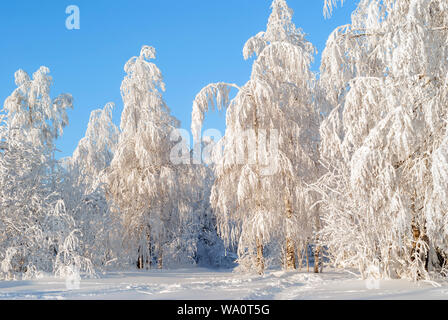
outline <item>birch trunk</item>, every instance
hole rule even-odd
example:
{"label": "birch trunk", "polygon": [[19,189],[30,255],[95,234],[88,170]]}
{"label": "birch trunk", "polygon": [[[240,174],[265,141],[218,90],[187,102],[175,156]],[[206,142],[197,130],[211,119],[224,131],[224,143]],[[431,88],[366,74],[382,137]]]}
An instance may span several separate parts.
{"label": "birch trunk", "polygon": [[158,265],[158,269],[163,269],[163,249],[161,244],[159,240],[158,247],[158,261],[157,259]]}
{"label": "birch trunk", "polygon": [[[319,244],[319,235],[317,235],[315,241],[314,263],[314,273],[319,273],[320,271],[320,259],[321,247]],[[321,223],[320,218],[318,213],[319,211],[319,206],[316,206],[316,232],[319,232],[321,229]]]}
{"label": "birch trunk", "polygon": [[311,271],[310,270],[309,265],[309,245],[307,241],[305,245],[306,254],[306,258],[307,272]]}
{"label": "birch trunk", "polygon": [[288,198],[285,199],[286,213],[286,270],[292,270],[296,269],[295,250],[294,242],[293,242],[291,234],[292,222],[292,218],[293,214],[290,202]]}
{"label": "birch trunk", "polygon": [[257,266],[258,272],[260,275],[264,274],[264,270],[265,266],[264,266],[263,247],[262,242],[260,238],[258,236],[256,240],[257,244]]}
{"label": "birch trunk", "polygon": [[143,257],[142,250],[141,246],[139,246],[138,251],[137,268],[138,269],[142,269],[144,268],[144,264],[143,260],[144,261]]}
{"label": "birch trunk", "polygon": [[301,271],[302,266],[303,262],[302,251],[302,243],[299,244],[301,245],[299,245],[297,250],[298,264],[298,270]]}
{"label": "birch trunk", "polygon": [[320,271],[320,257],[321,247],[318,245],[317,245],[315,250],[314,259],[314,273],[319,273]]}
{"label": "birch trunk", "polygon": [[428,248],[429,246],[429,239],[425,232],[422,232],[420,228],[417,224],[413,222],[411,227],[412,227],[413,238],[411,254],[411,261],[414,261],[416,257],[420,258],[425,264],[425,270],[428,271],[429,260],[429,256],[428,251],[427,253],[425,248],[424,250],[419,242],[423,240],[426,244]]}
{"label": "birch trunk", "polygon": [[152,248],[150,232],[150,227],[148,226],[149,231],[148,229],[146,236],[148,249],[147,247],[147,251],[146,266],[147,269],[151,269],[152,267]]}

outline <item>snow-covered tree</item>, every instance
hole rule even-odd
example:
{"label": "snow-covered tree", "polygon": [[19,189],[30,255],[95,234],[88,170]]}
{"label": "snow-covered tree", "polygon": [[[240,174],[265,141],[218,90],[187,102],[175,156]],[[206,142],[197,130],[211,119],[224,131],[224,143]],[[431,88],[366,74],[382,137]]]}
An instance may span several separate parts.
{"label": "snow-covered tree", "polygon": [[337,28],[329,38],[322,59],[320,84],[327,94],[327,100],[334,108],[321,127],[323,159],[330,172],[320,180],[326,214],[323,234],[336,264],[345,267],[357,267],[365,277],[405,277],[416,279],[428,277],[429,259],[434,263],[437,251],[440,257],[446,248],[448,232],[440,225],[446,218],[446,208],[443,204],[443,190],[446,190],[444,146],[446,127],[447,80],[447,64],[448,52],[445,45],[448,34],[448,2],[437,0],[361,0],[353,15],[351,24]]}
{"label": "snow-covered tree", "polygon": [[198,154],[191,150],[191,161],[192,165],[185,167],[190,174],[190,181],[194,182],[194,185],[186,186],[187,194],[185,195],[189,201],[192,207],[196,223],[195,229],[196,241],[196,249],[195,260],[198,265],[217,267],[228,267],[233,266],[236,256],[234,252],[225,247],[224,242],[219,235],[218,231],[216,215],[210,204],[210,197],[215,178],[213,171],[212,151],[216,143],[210,136],[204,136],[202,140],[201,151],[200,157],[203,162],[196,163],[198,159],[194,159]]}
{"label": "snow-covered tree", "polygon": [[94,110],[91,114],[86,133],[79,143],[71,158],[65,159],[65,175],[63,185],[63,194],[67,210],[74,219],[81,234],[83,255],[89,258],[97,268],[104,268],[112,261],[117,263],[120,257],[121,241],[121,229],[118,217],[111,211],[110,206],[106,198],[105,187],[107,170],[111,163],[118,139],[119,131],[112,121],[113,104],[109,103],[101,110]]}
{"label": "snow-covered tree", "polygon": [[[127,238],[131,251],[135,250],[138,268],[150,267],[153,258],[157,258],[160,269],[164,262],[168,263],[179,258],[178,253],[189,247],[188,252],[194,251],[194,245],[191,244],[196,235],[191,232],[193,217],[184,186],[193,185],[185,173],[186,167],[172,162],[172,151],[179,142],[177,133],[178,121],[170,115],[170,111],[161,94],[165,87],[160,70],[149,60],[155,58],[155,49],[144,45],[139,56],[131,58],[125,66],[126,76],[122,83],[121,89],[124,105],[121,121],[121,131],[118,144],[108,174],[108,194],[121,212]],[[189,235],[189,239],[180,239]],[[187,158],[191,157],[187,151]]]}
{"label": "snow-covered tree", "polygon": [[91,113],[85,137],[81,139],[71,159],[72,166],[80,171],[77,175],[80,179],[77,184],[89,185],[92,190],[97,188],[98,185],[104,182],[105,169],[109,166],[112,160],[116,146],[118,142],[119,130],[112,120],[112,113],[114,106],[112,103],[108,103],[103,109],[95,110]]}
{"label": "snow-covered tree", "polygon": [[[293,13],[284,0],[274,0],[266,31],[260,33],[248,40],[243,51],[245,59],[255,55],[251,78],[243,87],[222,83],[212,84],[204,88],[197,96],[193,104],[192,129],[196,141],[198,141],[204,116],[210,106],[227,109],[225,135],[218,145],[215,156],[217,162],[214,168],[216,177],[211,196],[211,204],[216,213],[220,232],[228,245],[237,243],[240,265],[262,273],[265,267],[263,247],[270,243],[283,243],[284,267],[290,269],[295,268],[295,250],[298,244],[312,236],[318,219],[317,212],[310,209],[314,201],[312,193],[307,192],[307,185],[318,176],[318,138],[319,119],[313,99],[314,74],[310,70],[314,49],[292,22]],[[232,88],[238,88],[237,96],[230,101],[229,94]]]}
{"label": "snow-covered tree", "polygon": [[54,156],[55,150],[54,140],[62,134],[63,128],[68,124],[66,109],[72,107],[73,100],[70,95],[64,94],[53,99],[49,96],[52,80],[48,68],[42,67],[31,77],[21,69],[15,73],[16,90],[5,100],[0,127],[0,138],[1,144],[0,159],[0,252],[1,276],[9,278],[21,277],[34,277],[44,272],[52,272],[58,275],[63,275],[75,269],[83,269],[88,272],[92,272],[90,261],[79,254],[77,232],[74,221],[67,213],[58,188],[60,170]]}

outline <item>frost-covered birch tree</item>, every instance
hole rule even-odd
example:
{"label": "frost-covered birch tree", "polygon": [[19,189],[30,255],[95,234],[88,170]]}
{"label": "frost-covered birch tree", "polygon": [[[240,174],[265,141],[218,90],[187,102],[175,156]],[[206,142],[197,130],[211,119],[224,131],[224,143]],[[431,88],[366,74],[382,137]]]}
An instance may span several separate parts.
{"label": "frost-covered birch tree", "polygon": [[[246,60],[255,55],[251,78],[243,87],[222,83],[212,84],[204,88],[197,96],[193,104],[192,127],[195,141],[199,141],[204,114],[210,106],[227,109],[225,135],[215,149],[215,173],[216,177],[211,196],[211,204],[217,215],[219,230],[227,245],[234,244],[238,246],[239,262],[242,267],[263,273],[265,266],[263,247],[269,243],[278,243],[283,250],[283,264],[286,269],[295,268],[295,251],[299,243],[312,236],[317,217],[316,213],[310,209],[314,200],[312,195],[306,191],[306,185],[318,175],[318,132],[319,120],[313,100],[314,75],[310,70],[314,49],[301,30],[296,28],[292,21],[293,12],[284,0],[275,0],[272,4],[272,13],[269,18],[267,29],[248,40],[243,51]],[[230,101],[229,94],[232,88],[238,88],[237,96]]]}
{"label": "frost-covered birch tree", "polygon": [[403,277],[415,279],[427,278],[431,266],[440,268],[437,256],[442,257],[446,249],[447,232],[443,225],[447,215],[443,197],[446,188],[444,146],[446,128],[447,70],[448,2],[436,0],[362,0],[353,14],[351,24],[337,28],[329,38],[322,58],[321,73],[321,86],[326,90],[328,102],[334,107],[321,127],[323,159],[330,172],[320,180],[325,200],[325,223],[323,235],[337,265],[345,267],[357,267],[365,277]]}
{"label": "frost-covered birch tree", "polygon": [[[108,172],[108,192],[111,198],[122,214],[124,227],[131,250],[135,250],[135,257],[139,268],[150,267],[153,257],[157,259],[158,267],[162,268],[164,261],[177,259],[173,257],[191,243],[179,240],[182,235],[194,236],[188,228],[192,225],[184,220],[192,218],[191,208],[186,200],[184,187],[192,183],[184,172],[185,166],[172,162],[172,151],[180,142],[172,137],[180,138],[177,132],[178,121],[170,114],[170,110],[162,96],[165,87],[160,70],[150,60],[155,58],[155,49],[144,45],[139,56],[131,58],[125,65],[126,76],[122,83],[121,89],[124,105],[121,121],[121,131],[115,154]],[[190,157],[188,150],[186,157]],[[178,245],[173,244],[177,241]]]}
{"label": "frost-covered birch tree", "polygon": [[77,229],[71,216],[67,214],[59,188],[59,166],[55,159],[55,139],[61,135],[64,127],[68,124],[66,109],[72,107],[74,101],[70,95],[65,94],[52,99],[50,95],[52,80],[48,68],[42,67],[31,76],[22,70],[16,71],[15,80],[17,88],[6,100],[3,108],[0,129],[1,140],[0,162],[0,276],[7,278],[23,277],[28,278],[36,277],[44,272],[50,272],[62,276],[72,273],[74,269],[83,269],[88,272],[92,272],[90,261],[80,255]]}
{"label": "frost-covered birch tree", "polygon": [[108,103],[104,108],[92,111],[85,135],[79,142],[70,160],[72,167],[79,171],[75,176],[79,179],[76,184],[89,186],[90,191],[95,190],[100,184],[104,182],[105,171],[111,164],[118,140],[119,134],[119,130],[112,120],[112,112],[115,104]]}
{"label": "frost-covered birch tree", "polygon": [[65,160],[65,174],[63,186],[63,194],[67,210],[74,219],[81,234],[83,255],[91,260],[96,268],[105,268],[113,262],[117,264],[122,260],[121,243],[122,234],[118,216],[113,213],[106,198],[105,187],[107,170],[111,163],[118,140],[119,131],[112,120],[113,104],[109,103],[102,109],[92,111],[85,135],[80,141],[72,156]]}

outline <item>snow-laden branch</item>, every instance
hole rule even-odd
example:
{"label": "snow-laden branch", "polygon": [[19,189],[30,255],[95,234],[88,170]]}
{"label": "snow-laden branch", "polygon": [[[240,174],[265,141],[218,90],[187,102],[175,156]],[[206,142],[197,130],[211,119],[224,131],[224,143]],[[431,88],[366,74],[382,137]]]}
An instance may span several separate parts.
{"label": "snow-laden branch", "polygon": [[[324,7],[323,11],[325,18],[329,18],[332,14],[334,6],[335,7],[336,7],[339,0],[328,0],[324,0]],[[343,6],[344,0],[340,0],[341,2],[341,6],[342,4]]]}
{"label": "snow-laden branch", "polygon": [[229,105],[230,101],[229,97],[231,88],[241,89],[235,84],[223,83],[214,83],[206,86],[197,94],[193,103],[192,118],[191,128],[195,144],[201,142],[202,126],[204,121],[205,115],[210,109],[213,111],[215,108],[219,110],[227,109]]}

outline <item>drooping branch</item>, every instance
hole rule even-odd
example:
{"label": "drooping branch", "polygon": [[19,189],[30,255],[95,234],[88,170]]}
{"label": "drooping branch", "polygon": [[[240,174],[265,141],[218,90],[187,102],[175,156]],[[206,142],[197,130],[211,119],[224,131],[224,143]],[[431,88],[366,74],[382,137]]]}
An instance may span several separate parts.
{"label": "drooping branch", "polygon": [[216,107],[219,110],[226,109],[230,102],[229,95],[232,88],[240,89],[236,84],[222,83],[214,83],[208,85],[201,90],[197,95],[193,103],[192,119],[191,128],[193,135],[194,139],[194,143],[200,143],[200,139],[202,128],[203,122],[205,117],[205,113],[210,110],[208,109],[211,107],[213,111]]}
{"label": "drooping branch", "polygon": [[[334,8],[337,6],[338,0],[325,0],[324,7],[323,11],[324,15],[325,18],[329,18],[332,15],[333,9]],[[344,1],[345,0],[339,0],[341,1],[341,5],[343,5]]]}

